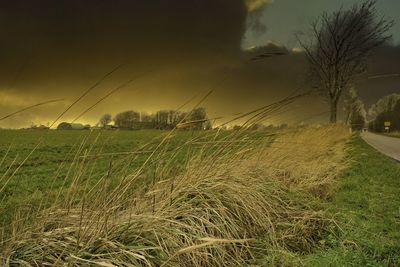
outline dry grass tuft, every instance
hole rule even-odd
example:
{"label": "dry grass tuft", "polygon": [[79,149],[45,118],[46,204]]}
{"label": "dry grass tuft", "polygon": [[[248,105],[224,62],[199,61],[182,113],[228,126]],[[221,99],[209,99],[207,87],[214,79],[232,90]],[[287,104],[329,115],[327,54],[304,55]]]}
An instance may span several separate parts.
{"label": "dry grass tuft", "polygon": [[[256,138],[254,133],[244,131],[232,133],[225,137],[223,142],[206,142],[197,152],[186,159],[184,167],[177,171],[172,163],[161,159],[166,156],[162,152],[152,154],[151,164],[144,164],[137,172],[129,174],[109,171],[98,184],[82,197],[82,201],[75,203],[68,196],[63,203],[56,202],[52,208],[37,213],[30,223],[19,226],[18,231],[1,245],[3,265],[44,266],[242,266],[252,263],[259,254],[272,257],[278,253],[306,252],[316,246],[334,223],[325,213],[312,204],[316,198],[329,196],[332,192],[335,177],[346,165],[344,161],[345,142],[350,133],[340,125],[317,128],[287,129],[273,140],[268,132]],[[121,182],[112,188],[107,181],[114,178]],[[70,189],[68,195],[75,196],[77,191]],[[74,188],[79,186],[79,179],[75,179]],[[199,140],[194,140],[187,146],[191,146]],[[80,170],[86,166],[77,164]]]}

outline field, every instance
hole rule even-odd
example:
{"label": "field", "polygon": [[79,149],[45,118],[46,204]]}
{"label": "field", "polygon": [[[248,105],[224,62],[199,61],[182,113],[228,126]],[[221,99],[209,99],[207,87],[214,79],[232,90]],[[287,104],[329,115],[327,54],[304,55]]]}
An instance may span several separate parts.
{"label": "field", "polygon": [[35,266],[39,263],[55,266],[68,264],[72,266],[184,266],[252,265],[261,266],[393,266],[399,265],[400,238],[398,202],[400,168],[396,163],[376,152],[356,136],[350,137],[347,130],[340,126],[291,128],[275,132],[241,130],[237,131],[60,131],[0,130],[0,188],[1,202],[0,261],[5,265]]}
{"label": "field", "polygon": [[[81,175],[81,179],[89,182],[88,188],[92,186],[103,173],[114,163],[129,157],[129,162],[127,172],[131,172],[141,166],[145,160],[168,132],[155,130],[135,131],[68,131],[24,130],[0,130],[0,174],[4,176],[0,181],[1,188],[6,184],[1,193],[2,199],[1,205],[2,211],[0,217],[4,225],[10,221],[10,216],[21,207],[27,207],[27,203],[34,206],[40,202],[45,195],[54,192],[58,192],[60,188],[69,186],[71,181],[65,178],[71,170],[71,166],[85,158],[85,170]],[[202,133],[194,131],[178,131],[173,137],[169,138],[162,151],[157,153],[165,153],[169,150],[182,146],[185,142],[199,138]],[[176,157],[182,161],[188,151],[183,148]],[[197,145],[191,145],[192,150]]]}

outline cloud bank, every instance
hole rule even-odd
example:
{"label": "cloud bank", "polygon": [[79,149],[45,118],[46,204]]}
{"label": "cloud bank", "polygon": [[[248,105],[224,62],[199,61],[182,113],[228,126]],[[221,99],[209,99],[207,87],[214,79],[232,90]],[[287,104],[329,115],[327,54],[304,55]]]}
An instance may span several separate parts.
{"label": "cloud bank", "polygon": [[[305,88],[304,77],[306,64],[303,52],[291,50],[279,45],[270,44],[251,50],[243,50],[241,46],[251,16],[269,5],[273,1],[217,0],[189,1],[185,0],[171,0],[133,1],[123,0],[107,1],[103,0],[35,1],[16,1],[0,3],[0,29],[4,41],[0,43],[0,115],[5,115],[25,106],[52,99],[64,98],[64,102],[38,108],[0,123],[0,127],[19,127],[51,121],[84,91],[117,65],[124,64],[123,68],[106,79],[101,85],[91,92],[62,119],[69,120],[116,87],[134,77],[138,77],[135,81],[112,95],[82,118],[83,122],[95,123],[104,112],[114,113],[124,110],[131,109],[151,112],[160,109],[175,109],[195,95],[198,99],[209,91],[214,91],[204,104],[212,116],[230,116],[239,112],[244,112],[278,100],[299,88]],[[270,119],[272,123],[294,122],[322,112],[326,104],[321,100],[309,99],[295,105],[292,111]],[[372,71],[398,71],[394,55],[399,55],[399,47],[387,47],[381,49],[372,60]],[[266,51],[284,51],[286,55],[267,58],[254,61],[253,57]],[[375,81],[370,83],[362,83],[363,91],[376,93],[378,85]],[[386,81],[385,87],[378,90],[389,90],[396,81]],[[196,103],[190,102],[186,108]]]}

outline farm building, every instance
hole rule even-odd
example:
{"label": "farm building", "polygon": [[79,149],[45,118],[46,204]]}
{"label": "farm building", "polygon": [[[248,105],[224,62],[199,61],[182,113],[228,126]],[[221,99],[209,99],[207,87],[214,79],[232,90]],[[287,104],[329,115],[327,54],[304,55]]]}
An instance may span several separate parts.
{"label": "farm building", "polygon": [[79,123],[75,123],[61,122],[57,127],[58,130],[79,130],[90,129],[90,125],[84,125]]}

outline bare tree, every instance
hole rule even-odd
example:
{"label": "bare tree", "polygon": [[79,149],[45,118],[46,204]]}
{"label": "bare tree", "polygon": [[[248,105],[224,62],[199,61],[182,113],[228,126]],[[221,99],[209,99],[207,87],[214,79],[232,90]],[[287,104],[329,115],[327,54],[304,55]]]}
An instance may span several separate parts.
{"label": "bare tree", "polygon": [[192,110],[189,119],[190,121],[193,126],[193,129],[202,130],[207,130],[212,128],[211,123],[208,118],[207,114],[206,109],[202,107],[199,107]]}
{"label": "bare tree", "polygon": [[106,125],[110,123],[112,120],[112,115],[110,114],[105,114],[100,118],[99,122],[102,127],[106,127]]}
{"label": "bare tree", "polygon": [[359,97],[357,90],[353,87],[351,87],[347,92],[344,101],[345,121],[347,125],[351,125],[351,119],[353,115],[353,113],[362,113],[365,118],[366,114],[364,104]]}
{"label": "bare tree", "polygon": [[139,112],[134,111],[130,110],[131,111],[127,111],[116,114],[114,118],[114,123],[119,127],[125,129],[132,129],[136,123],[140,121],[140,116]]}
{"label": "bare tree", "polygon": [[350,126],[353,130],[360,130],[364,127],[365,123],[366,113],[364,104],[361,100],[358,95],[358,92],[352,87],[348,91],[346,97],[344,101],[344,108],[346,115],[346,124]]}
{"label": "bare tree", "polygon": [[153,117],[156,117],[152,114],[149,114],[145,112],[141,112],[141,122],[152,122],[155,118]]}
{"label": "bare tree", "polygon": [[390,95],[385,96],[380,99],[374,104],[371,107],[368,112],[370,116],[377,117],[379,114],[392,111],[395,107],[397,103],[400,103],[400,94],[395,93]]}
{"label": "bare tree", "polygon": [[298,39],[305,52],[309,61],[311,82],[314,86],[328,97],[330,105],[330,119],[331,123],[337,122],[337,110],[338,104],[343,92],[349,89],[349,86],[356,76],[364,72],[366,67],[366,60],[373,49],[384,43],[391,37],[388,33],[394,22],[378,15],[375,8],[376,0],[368,0],[360,4],[355,4],[351,9],[347,10],[341,9],[331,14],[323,13],[312,25],[312,37],[310,42],[306,43]]}

